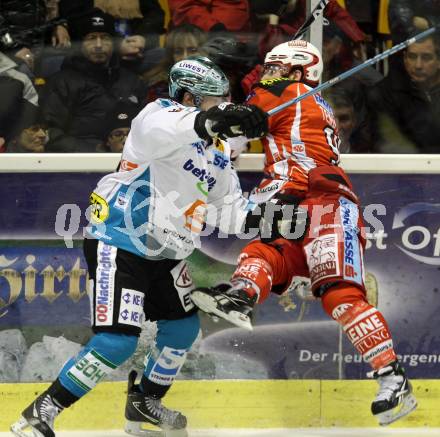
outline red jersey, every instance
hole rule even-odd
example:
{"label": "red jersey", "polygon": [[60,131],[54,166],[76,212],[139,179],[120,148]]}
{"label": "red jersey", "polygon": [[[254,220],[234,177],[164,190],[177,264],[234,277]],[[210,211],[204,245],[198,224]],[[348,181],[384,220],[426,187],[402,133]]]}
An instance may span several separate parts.
{"label": "red jersey", "polygon": [[[336,122],[330,105],[317,93],[269,117],[269,134],[262,139],[265,155],[265,174],[272,179],[287,181],[282,187],[302,191],[307,191],[308,185],[308,172],[313,168],[324,165],[337,165],[339,161],[339,147],[340,141],[337,131]],[[256,105],[266,112],[285,102],[309,91],[310,87],[302,83],[282,78],[271,80],[261,81],[253,90],[247,103]],[[270,181],[264,181],[259,188],[263,189]]]}

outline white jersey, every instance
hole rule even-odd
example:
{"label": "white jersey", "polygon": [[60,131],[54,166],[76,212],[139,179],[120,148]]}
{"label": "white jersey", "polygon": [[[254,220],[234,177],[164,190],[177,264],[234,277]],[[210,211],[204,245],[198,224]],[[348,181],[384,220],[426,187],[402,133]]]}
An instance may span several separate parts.
{"label": "white jersey", "polygon": [[231,164],[228,144],[221,142],[208,146],[206,142],[198,137],[194,129],[194,123],[198,110],[193,107],[186,107],[167,99],[158,99],[145,107],[134,119],[124,147],[118,172],[107,175],[101,179],[91,196],[91,220],[88,230],[89,236],[148,259],[183,259],[191,254],[198,242],[206,220],[208,224],[217,226],[225,233],[239,232],[248,211],[255,206],[243,197],[237,175]]}

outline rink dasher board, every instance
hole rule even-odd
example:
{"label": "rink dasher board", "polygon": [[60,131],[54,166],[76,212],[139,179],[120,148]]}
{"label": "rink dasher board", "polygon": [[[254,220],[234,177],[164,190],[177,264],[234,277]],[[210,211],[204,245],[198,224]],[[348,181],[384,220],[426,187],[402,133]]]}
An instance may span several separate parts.
{"label": "rink dasher board", "polygon": [[[260,429],[275,428],[290,429],[295,428],[346,427],[373,427],[377,425],[370,413],[370,403],[377,389],[375,381],[302,380],[200,380],[198,381],[177,381],[167,396],[166,405],[181,411],[188,417],[189,425],[192,429],[233,428],[253,428]],[[57,420],[57,430],[114,430],[123,429],[126,392],[126,382],[104,382],[79,402],[64,412]],[[440,427],[440,380],[414,380],[413,384],[419,407],[413,414],[391,426],[391,428]],[[7,431],[11,423],[19,417],[20,413],[49,384],[39,383],[2,383],[0,387],[0,432]]]}
{"label": "rink dasher board", "polygon": [[[52,153],[41,154],[37,153],[19,154],[10,153],[3,155],[0,161],[0,173],[23,172],[96,172],[109,173],[114,171],[119,162],[121,155],[113,153],[64,153],[60,154]],[[349,174],[358,173],[393,174],[397,173],[410,174],[433,174],[440,173],[440,154],[341,154],[341,165]],[[264,154],[242,154],[235,162],[235,168],[240,172],[263,171]]]}

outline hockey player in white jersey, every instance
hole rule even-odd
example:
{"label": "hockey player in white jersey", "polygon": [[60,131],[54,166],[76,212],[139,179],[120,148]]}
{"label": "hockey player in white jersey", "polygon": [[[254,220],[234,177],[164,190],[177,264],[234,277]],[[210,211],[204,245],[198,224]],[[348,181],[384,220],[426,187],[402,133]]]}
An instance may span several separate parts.
{"label": "hockey player in white jersey", "polygon": [[[267,114],[253,106],[225,104],[230,90],[226,76],[207,58],[195,57],[178,62],[170,71],[170,99],[159,99],[147,105],[134,120],[122,154],[119,170],[102,178],[91,196],[91,220],[83,247],[90,278],[91,317],[94,335],[78,354],[67,362],[52,385],[23,411],[21,418],[10,428],[16,436],[53,437],[55,417],[91,390],[107,375],[131,356],[136,348],[144,318],[157,322],[157,337],[147,354],[146,364],[139,383],[135,384],[136,372],[130,372],[126,407],[127,432],[136,435],[186,436],[187,419],[182,413],[166,408],[161,401],[176,378],[199,331],[197,311],[190,298],[193,284],[184,259],[192,253],[207,214],[225,233],[237,232],[244,224],[255,223],[255,214],[249,213],[253,206],[242,195],[237,178],[231,166],[227,144],[217,140],[242,135],[248,138],[256,138],[267,134]],[[219,220],[219,212],[226,203],[232,213],[228,220]],[[152,433],[141,429],[142,422],[148,422],[162,429]]]}

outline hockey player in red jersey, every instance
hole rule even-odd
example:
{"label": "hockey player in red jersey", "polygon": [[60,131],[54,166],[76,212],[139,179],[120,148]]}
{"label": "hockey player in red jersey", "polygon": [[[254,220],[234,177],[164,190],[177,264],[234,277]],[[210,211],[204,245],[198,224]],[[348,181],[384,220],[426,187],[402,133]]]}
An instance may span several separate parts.
{"label": "hockey player in red jersey", "polygon": [[[298,219],[295,232],[287,236],[285,230],[267,240],[254,240],[243,249],[231,281],[208,288],[195,289],[192,294],[193,301],[200,309],[223,318],[239,326],[252,329],[249,316],[255,304],[264,302],[271,291],[281,295],[296,276],[310,276],[313,294],[320,299],[325,312],[340,324],[355,348],[373,368],[369,375],[378,380],[380,387],[371,409],[381,425],[386,425],[416,409],[416,401],[411,392],[411,386],[397,358],[388,326],[381,312],[367,301],[364,280],[363,254],[365,243],[359,202],[348,177],[339,165],[339,138],[332,107],[317,93],[269,117],[269,134],[262,139],[265,153],[264,178],[251,195],[252,202],[262,203],[272,199],[274,206],[289,203],[296,209]],[[321,54],[312,44],[301,40],[294,40],[279,45],[266,55],[262,79],[252,90],[248,101],[266,111],[298,96],[318,85],[323,69]],[[286,222],[279,221],[282,228]]]}

